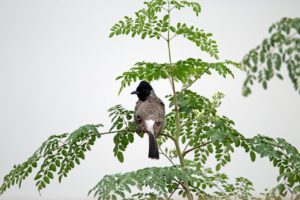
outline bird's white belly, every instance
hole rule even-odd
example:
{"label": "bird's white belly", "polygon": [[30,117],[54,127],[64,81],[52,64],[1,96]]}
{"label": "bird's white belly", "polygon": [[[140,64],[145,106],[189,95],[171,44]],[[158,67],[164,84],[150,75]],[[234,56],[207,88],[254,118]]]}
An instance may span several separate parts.
{"label": "bird's white belly", "polygon": [[145,120],[146,128],[147,131],[153,134],[154,134],[154,132],[153,128],[155,121],[153,120]]}

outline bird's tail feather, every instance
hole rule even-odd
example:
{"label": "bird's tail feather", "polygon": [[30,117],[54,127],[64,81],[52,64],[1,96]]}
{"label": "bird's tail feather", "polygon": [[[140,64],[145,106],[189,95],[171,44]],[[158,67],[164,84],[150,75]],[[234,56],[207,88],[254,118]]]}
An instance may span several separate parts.
{"label": "bird's tail feather", "polygon": [[154,132],[153,125],[154,127],[155,121],[153,120],[147,120],[145,121],[146,127],[146,128],[149,138],[149,150],[148,157],[154,159],[159,159],[159,154],[158,147],[156,139]]}
{"label": "bird's tail feather", "polygon": [[148,131],[149,141],[149,150],[148,157],[154,159],[159,159],[159,154],[157,142],[155,136],[155,135],[149,132]]}

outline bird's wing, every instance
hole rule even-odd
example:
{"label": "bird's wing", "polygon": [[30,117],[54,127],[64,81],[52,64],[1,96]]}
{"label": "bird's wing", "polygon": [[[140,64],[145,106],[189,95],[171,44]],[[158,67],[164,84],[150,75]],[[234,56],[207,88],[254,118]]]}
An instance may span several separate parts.
{"label": "bird's wing", "polygon": [[138,116],[138,110],[140,106],[142,103],[141,99],[140,101],[139,99],[136,103],[134,110],[134,118],[135,122],[139,121],[141,119],[137,119],[141,117]]}
{"label": "bird's wing", "polygon": [[161,132],[164,125],[165,110],[165,106],[161,99],[157,97],[156,97],[154,101],[155,101],[155,107],[157,114],[157,120],[156,118],[154,126],[153,128],[156,136],[158,136]]}
{"label": "bird's wing", "polygon": [[145,132],[145,128],[144,121],[142,118],[142,116],[140,114],[140,108],[143,102],[140,100],[139,99],[136,103],[136,105],[134,111],[134,120],[136,124],[138,130],[136,131],[140,131]]}
{"label": "bird's wing", "polygon": [[154,122],[154,124],[153,129],[156,136],[158,136],[161,132],[162,128],[164,124],[165,108],[164,103],[159,98],[155,96],[152,96],[148,98],[140,104],[139,105],[136,111],[136,115],[144,122],[148,120],[153,120]]}

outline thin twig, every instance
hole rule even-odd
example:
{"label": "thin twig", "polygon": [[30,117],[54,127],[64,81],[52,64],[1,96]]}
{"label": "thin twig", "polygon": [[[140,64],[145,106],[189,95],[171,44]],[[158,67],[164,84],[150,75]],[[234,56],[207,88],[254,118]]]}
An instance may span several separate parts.
{"label": "thin twig", "polygon": [[184,153],[189,145],[189,141],[184,148],[183,151]]}
{"label": "thin twig", "polygon": [[175,141],[175,140],[172,136],[165,134],[162,133],[159,135],[164,136],[171,139],[171,140]]}
{"label": "thin twig", "polygon": [[168,12],[168,9],[163,7],[161,7],[162,9]]}
{"label": "thin twig", "polygon": [[174,5],[173,7],[168,10],[171,11],[176,7]]}
{"label": "thin twig", "polygon": [[122,114],[122,118],[125,123],[126,127],[129,128],[128,124],[123,115]]}
{"label": "thin twig", "polygon": [[210,67],[207,67],[200,75],[187,85],[183,86],[185,85],[182,86],[181,92],[186,90],[190,87],[198,80],[202,77],[202,75],[210,69]]}
{"label": "thin twig", "polygon": [[182,155],[183,155],[183,157],[190,152],[202,147],[207,145],[211,143],[212,142],[208,142],[204,143],[198,146],[192,148],[185,151],[184,151]]}
{"label": "thin twig", "polygon": [[135,132],[135,130],[129,129],[122,129],[124,130],[111,131],[99,133],[99,135],[103,135],[116,133],[130,131],[131,132]]}
{"label": "thin twig", "polygon": [[173,163],[172,159],[167,156],[162,150],[160,146],[159,147],[159,148],[161,152],[161,154],[162,154],[170,161],[173,166],[178,167]]}
{"label": "thin twig", "polygon": [[185,185],[178,180],[174,178],[171,180],[173,180],[179,184],[186,190],[186,189]]}
{"label": "thin twig", "polygon": [[162,37],[166,42],[167,40],[168,39],[161,34],[159,34],[161,38]]}
{"label": "thin twig", "polygon": [[171,40],[177,36],[179,35],[176,34],[172,36],[169,40]]}
{"label": "thin twig", "polygon": [[179,185],[178,183],[175,189],[174,189],[170,195],[169,194],[168,200],[170,200],[172,196],[176,191],[179,187]]}
{"label": "thin twig", "polygon": [[222,193],[230,200],[231,200],[231,197],[227,194],[226,194],[224,190],[221,189],[218,185],[218,183],[215,184],[215,185],[218,190]]}

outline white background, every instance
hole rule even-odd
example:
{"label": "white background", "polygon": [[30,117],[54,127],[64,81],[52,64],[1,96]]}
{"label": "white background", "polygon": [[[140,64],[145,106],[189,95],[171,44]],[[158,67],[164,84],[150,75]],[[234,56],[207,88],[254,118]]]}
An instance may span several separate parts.
{"label": "white background", "polygon": [[[127,89],[118,97],[117,92],[121,84],[113,79],[138,61],[148,61],[167,62],[166,44],[162,41],[133,39],[123,36],[110,39],[108,37],[110,27],[125,15],[130,15],[142,6],[142,0],[113,0],[109,1],[81,0],[0,0],[0,164],[0,178],[10,171],[13,165],[25,161],[49,135],[72,131],[82,125],[90,123],[102,123],[106,124],[105,131],[109,128],[109,119],[106,111],[109,107],[121,103],[130,110],[134,107],[136,97],[129,94],[137,86],[135,85]],[[226,97],[219,111],[236,122],[236,128],[246,136],[251,137],[259,133],[274,137],[282,137],[300,149],[299,129],[300,97],[294,90],[288,78],[283,81],[273,80],[266,92],[260,86],[254,87],[254,94],[247,98],[242,97],[241,89],[245,74],[235,69],[235,79],[223,79],[217,76],[205,78],[192,88],[209,98],[216,91],[224,92]],[[209,1],[200,1],[203,11],[198,19],[187,9],[179,20],[196,25],[214,34],[213,38],[218,41],[221,60],[228,59],[240,61],[244,55],[262,41],[268,34],[268,27],[282,17],[299,17],[300,2],[296,0],[267,0],[263,1],[211,0]],[[24,181],[21,189],[14,187],[6,192],[0,199],[89,199],[86,192],[106,174],[130,171],[151,166],[165,166],[169,163],[163,158],[158,161],[147,159],[148,147],[147,138],[136,139],[135,143],[129,146],[125,154],[125,162],[121,165],[113,155],[112,136],[105,136],[99,140],[81,165],[75,168],[60,185],[56,180],[40,196],[34,186],[33,175]],[[245,176],[254,182],[257,193],[268,187],[275,185],[278,172],[267,159],[259,159],[253,164],[249,157],[240,150],[235,153],[230,164],[223,169],[230,177]],[[178,37],[172,43],[173,61],[190,57],[198,57],[206,59],[207,55],[203,54],[193,44]],[[171,91],[167,81],[153,82],[154,90],[162,98]],[[214,160],[208,164],[214,167]]]}

